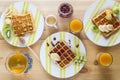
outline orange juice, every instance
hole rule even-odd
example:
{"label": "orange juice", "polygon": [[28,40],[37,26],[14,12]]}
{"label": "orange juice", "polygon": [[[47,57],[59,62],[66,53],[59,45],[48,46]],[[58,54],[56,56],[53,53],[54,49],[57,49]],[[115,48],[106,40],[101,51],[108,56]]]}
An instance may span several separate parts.
{"label": "orange juice", "polygon": [[113,60],[112,55],[111,55],[108,53],[101,53],[99,57],[99,60],[98,60],[100,64],[104,66],[108,66],[111,65]]}
{"label": "orange juice", "polygon": [[80,32],[78,31],[82,30],[82,22],[80,20],[74,19],[76,20],[72,20],[70,24],[70,30],[73,32]]}

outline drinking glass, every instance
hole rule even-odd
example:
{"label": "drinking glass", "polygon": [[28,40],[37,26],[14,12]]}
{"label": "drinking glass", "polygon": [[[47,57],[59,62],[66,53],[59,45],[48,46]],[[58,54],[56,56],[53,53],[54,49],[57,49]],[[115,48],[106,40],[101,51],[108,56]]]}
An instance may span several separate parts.
{"label": "drinking glass", "polygon": [[100,64],[102,66],[103,66],[107,67],[111,65],[113,61],[113,59],[112,55],[108,53],[101,52],[97,54],[96,59],[99,65]]}
{"label": "drinking glass", "polygon": [[30,54],[24,51],[16,51],[16,52],[9,54],[6,60],[5,64],[6,68],[8,71],[8,72],[18,75],[28,73],[29,71],[32,67],[33,60],[32,59],[30,55],[28,55]]}
{"label": "drinking glass", "polygon": [[81,31],[82,29],[82,25],[83,27],[82,21],[78,19],[75,19],[71,21],[70,24],[70,30],[72,33],[76,33]]}
{"label": "drinking glass", "polygon": [[58,12],[60,17],[66,18],[70,17],[73,13],[73,8],[71,4],[66,2],[65,2],[61,4],[60,5],[58,9]]}

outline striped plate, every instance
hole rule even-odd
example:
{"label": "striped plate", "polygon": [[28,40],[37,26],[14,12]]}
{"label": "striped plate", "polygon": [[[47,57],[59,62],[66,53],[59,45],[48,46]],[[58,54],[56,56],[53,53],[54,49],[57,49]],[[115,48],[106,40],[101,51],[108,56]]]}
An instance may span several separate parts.
{"label": "striped plate", "polygon": [[[3,34],[2,30],[4,26],[5,22],[4,21],[4,15],[7,10],[10,9],[15,8],[13,9],[19,10],[17,11],[21,14],[22,12],[23,14],[27,12],[30,12],[32,14],[34,23],[35,23],[36,31],[30,34],[25,35],[24,38],[26,42],[29,46],[32,45],[38,41],[42,34],[44,29],[44,19],[41,13],[36,6],[33,5],[26,2],[18,2],[14,3],[11,5],[5,10],[1,16],[0,21],[0,30],[3,37],[4,37]],[[13,36],[11,40],[6,40],[9,44],[17,47],[25,47],[21,42],[20,44],[19,38],[15,36]]]}
{"label": "striped plate", "polygon": [[[77,56],[84,56],[86,61],[86,53],[85,48],[81,40],[72,34],[67,32],[57,32],[59,33],[55,33],[48,37],[43,43],[40,50],[40,60],[42,65],[45,70],[46,71],[51,75],[58,78],[66,78],[71,77],[78,73],[84,65],[86,63],[84,62],[80,64],[76,64],[72,62],[70,63],[72,64],[68,65],[65,69],[62,69],[57,65],[53,62],[51,60],[48,55],[50,50],[52,47],[51,43],[52,41],[54,45],[55,44],[59,41],[65,41],[70,47],[73,52],[77,54]],[[76,49],[76,45],[79,45],[78,49],[77,47]],[[49,48],[48,46],[49,43]]]}
{"label": "striped plate", "polygon": [[[92,27],[95,25],[92,23],[92,18],[96,15],[97,15],[102,11],[107,8],[111,8],[112,9],[116,7],[120,7],[119,5],[120,4],[112,0],[99,0],[97,1],[90,6],[85,14],[83,21],[84,25],[84,30],[88,38],[94,43],[100,46],[108,47],[113,46],[114,46],[120,43],[120,37],[119,33],[120,35],[120,30],[116,33],[112,35],[112,36],[107,39],[106,39],[102,36],[100,32],[96,33],[92,31]],[[120,20],[120,15],[119,18]]]}

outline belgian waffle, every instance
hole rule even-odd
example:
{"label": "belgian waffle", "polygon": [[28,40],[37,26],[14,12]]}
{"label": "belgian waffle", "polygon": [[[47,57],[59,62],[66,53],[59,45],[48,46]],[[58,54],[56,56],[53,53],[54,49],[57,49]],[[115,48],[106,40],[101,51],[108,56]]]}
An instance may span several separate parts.
{"label": "belgian waffle", "polygon": [[60,57],[61,60],[60,61],[56,61],[58,65],[62,68],[65,68],[75,57],[75,55],[66,44],[66,43],[62,41],[57,43],[56,44],[50,51],[50,55],[51,54],[57,53]]}
{"label": "belgian waffle", "polygon": [[30,33],[34,31],[34,26],[32,16],[30,13],[28,13],[24,15],[13,15],[11,21],[12,19],[12,25],[14,32],[15,35],[19,37],[22,36],[23,36],[28,33]]}
{"label": "belgian waffle", "polygon": [[112,10],[108,8],[106,9],[98,15],[93,18],[92,20],[94,24],[98,27],[100,25],[102,25],[107,24],[105,25],[110,24],[112,24],[114,28],[114,30],[107,33],[105,32],[101,32],[104,37],[107,38],[117,31],[119,30],[120,26],[120,24],[117,18],[112,14],[112,19],[110,20],[108,20],[105,18],[106,14],[106,10],[108,10],[112,11]]}

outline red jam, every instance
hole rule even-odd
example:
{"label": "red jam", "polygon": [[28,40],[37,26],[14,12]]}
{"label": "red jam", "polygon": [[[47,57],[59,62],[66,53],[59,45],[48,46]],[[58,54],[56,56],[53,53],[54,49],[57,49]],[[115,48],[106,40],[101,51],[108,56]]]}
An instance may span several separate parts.
{"label": "red jam", "polygon": [[66,18],[70,17],[73,13],[73,8],[71,4],[67,3],[62,3],[59,7],[58,12],[60,17]]}

